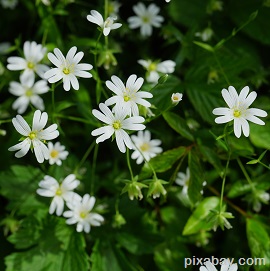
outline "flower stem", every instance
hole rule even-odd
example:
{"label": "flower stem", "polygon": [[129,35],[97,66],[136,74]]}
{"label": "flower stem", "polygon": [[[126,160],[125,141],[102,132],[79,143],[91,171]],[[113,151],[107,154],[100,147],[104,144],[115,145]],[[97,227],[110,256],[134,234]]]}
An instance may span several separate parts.
{"label": "flower stem", "polygon": [[240,157],[237,157],[237,161],[243,173],[251,188],[252,190],[256,189],[254,187],[254,185],[247,172],[240,159],[238,158]]}
{"label": "flower stem", "polygon": [[231,154],[229,151],[229,154],[226,165],[225,170],[223,176],[222,182],[222,186],[220,198],[220,212],[222,212],[222,206],[223,202],[224,192],[225,185],[227,172],[230,160],[230,156]]}
{"label": "flower stem", "polygon": [[96,143],[97,142],[93,141],[88,148],[85,153],[81,160],[76,167],[74,171],[75,176],[77,174],[79,169],[83,164],[92,150]]}
{"label": "flower stem", "polygon": [[132,170],[130,162],[129,151],[128,147],[127,149],[127,153],[126,151],[127,155],[127,163],[130,173],[132,182],[134,180],[134,176]]}
{"label": "flower stem", "polygon": [[97,143],[94,148],[93,161],[92,165],[91,180],[90,194],[94,194],[94,182],[95,176],[96,164],[98,152],[98,148],[99,146]]}

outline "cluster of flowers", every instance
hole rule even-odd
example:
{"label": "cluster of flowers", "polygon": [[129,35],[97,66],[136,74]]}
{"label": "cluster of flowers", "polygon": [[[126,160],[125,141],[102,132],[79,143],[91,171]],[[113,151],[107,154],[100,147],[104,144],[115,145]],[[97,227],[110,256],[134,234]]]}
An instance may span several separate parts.
{"label": "cluster of flowers", "polygon": [[[62,80],[64,90],[68,91],[72,88],[79,91],[78,77],[91,79],[92,75],[89,71],[94,67],[90,64],[80,63],[84,55],[83,51],[78,53],[76,45],[70,49],[65,57],[58,47],[52,53],[48,53],[48,59],[56,66],[52,69],[41,63],[47,50],[38,43],[26,41],[23,46],[24,57],[9,57],[7,68],[11,70],[21,70],[20,83],[11,81],[9,90],[12,94],[20,97],[13,103],[13,108],[20,114],[24,113],[30,103],[37,108],[33,117],[32,130],[21,115],[17,115],[12,121],[15,128],[23,137],[23,141],[9,148],[10,151],[17,151],[14,155],[18,158],[25,156],[29,149],[33,150],[39,164],[47,160],[52,164],[61,165],[61,161],[67,158],[68,153],[58,141],[54,146],[50,141],[46,146],[45,141],[56,139],[59,135],[57,124],[53,124],[44,130],[48,120],[48,114],[44,111],[44,102],[38,95],[48,92],[49,88],[46,79],[50,83],[55,83]],[[92,136],[98,136],[96,140],[97,144],[114,136],[120,152],[125,153],[127,148],[135,150],[130,157],[139,164],[152,158],[162,152],[161,141],[157,139],[151,141],[151,135],[144,124],[145,118],[140,115],[140,106],[150,109],[151,103],[146,100],[154,96],[148,91],[139,91],[143,84],[144,79],[133,74],[128,77],[125,85],[119,77],[114,75],[106,82],[106,86],[115,94],[99,105],[99,109],[92,110],[92,114],[105,125],[92,131]],[[71,224],[77,223],[77,230],[90,232],[90,225],[99,225],[104,219],[99,215],[90,212],[94,206],[95,198],[87,194],[83,198],[72,191],[79,184],[74,175],[69,175],[61,185],[51,176],[45,176],[44,180],[40,182],[40,188],[37,193],[43,196],[53,197],[49,212],[62,215],[65,201],[70,211],[63,212],[65,217],[69,217],[66,223]],[[222,90],[222,95],[229,108],[215,108],[212,113],[220,116],[215,119],[216,123],[226,123],[234,120],[234,134],[239,138],[242,132],[245,136],[249,136],[249,128],[248,121],[263,125],[263,121],[258,118],[268,116],[265,111],[254,108],[249,108],[257,96],[255,90],[249,94],[249,87],[244,87],[239,96],[234,87]],[[142,36],[151,36],[153,27],[160,27],[163,17],[157,15],[160,9],[154,4],[150,4],[147,9],[141,2],[132,8],[137,16],[133,16],[128,19],[131,29],[140,27]],[[175,62],[168,60],[161,62],[141,59],[137,62],[147,70],[146,79],[149,83],[157,83],[160,75],[174,72]],[[109,35],[110,31],[121,27],[121,23],[115,23],[116,17],[110,16],[104,20],[101,14],[92,9],[86,20],[98,25],[105,36]],[[187,174],[179,173],[176,183],[183,186],[183,193],[187,195],[189,175],[188,169]],[[172,102],[176,105],[182,98],[182,94],[174,93],[171,98]],[[137,135],[129,136],[128,131],[138,131]],[[43,79],[35,82],[35,74]]]}

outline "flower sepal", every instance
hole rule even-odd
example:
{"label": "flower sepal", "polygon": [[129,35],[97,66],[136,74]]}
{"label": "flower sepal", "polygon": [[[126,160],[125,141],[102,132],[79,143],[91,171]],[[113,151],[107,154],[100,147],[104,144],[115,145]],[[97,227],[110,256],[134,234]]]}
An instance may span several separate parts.
{"label": "flower sepal", "polygon": [[128,180],[123,180],[126,184],[124,188],[122,190],[121,194],[123,194],[127,192],[130,199],[130,200],[134,200],[134,198],[141,200],[143,197],[141,189],[149,187],[145,184],[140,182],[138,182],[138,176],[135,176],[132,181]]}
{"label": "flower sepal", "polygon": [[169,183],[161,179],[155,178],[151,179],[148,179],[142,182],[149,185],[148,192],[147,194],[147,197],[153,197],[153,199],[159,198],[160,196],[161,195],[166,196],[167,192],[163,185],[165,185]]}

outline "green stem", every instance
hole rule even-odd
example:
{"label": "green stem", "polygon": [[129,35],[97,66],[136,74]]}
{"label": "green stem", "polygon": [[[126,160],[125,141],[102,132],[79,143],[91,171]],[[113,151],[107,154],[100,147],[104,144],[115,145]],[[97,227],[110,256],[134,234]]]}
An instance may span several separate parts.
{"label": "green stem", "polygon": [[7,119],[5,120],[0,120],[0,125],[4,123],[7,123],[12,122],[12,119]]}
{"label": "green stem", "polygon": [[247,172],[240,159],[238,158],[240,157],[237,157],[237,161],[246,179],[250,185],[253,191],[255,189],[254,186],[254,185]]}
{"label": "green stem", "polygon": [[127,155],[127,163],[130,173],[132,182],[134,180],[134,176],[132,170],[130,162],[129,151],[128,147],[127,149],[127,153],[126,151]]}
{"label": "green stem", "polygon": [[92,122],[92,121],[77,117],[71,116],[67,116],[60,114],[55,114],[55,116],[59,118],[66,119],[73,121],[75,121],[83,123],[90,124],[96,127],[99,127],[96,123]]}
{"label": "green stem", "polygon": [[213,53],[215,60],[217,63],[217,64],[219,67],[223,76],[224,76],[224,78],[228,85],[231,85],[227,76],[218,58],[215,51]]}
{"label": "green stem", "polygon": [[270,167],[266,165],[260,161],[257,162],[266,168],[270,170]]}
{"label": "green stem", "polygon": [[96,143],[97,142],[93,141],[88,148],[85,153],[81,160],[78,164],[74,170],[74,174],[76,175],[77,174],[79,169],[83,164],[92,150]]}
{"label": "green stem", "polygon": [[222,207],[223,201],[224,191],[226,179],[227,172],[230,160],[230,153],[231,155],[230,151],[229,154],[226,165],[225,170],[223,176],[222,182],[222,186],[220,198],[220,212],[222,212]]}
{"label": "green stem", "polygon": [[96,144],[94,149],[93,160],[92,167],[91,178],[91,182],[90,193],[94,194],[94,182],[95,178],[96,164],[98,152],[98,148],[99,146],[100,145]]}

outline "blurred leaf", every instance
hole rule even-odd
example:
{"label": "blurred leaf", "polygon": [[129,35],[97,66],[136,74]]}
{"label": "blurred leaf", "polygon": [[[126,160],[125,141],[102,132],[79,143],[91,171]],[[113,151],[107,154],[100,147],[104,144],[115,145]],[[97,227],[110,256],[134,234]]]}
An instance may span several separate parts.
{"label": "blurred leaf", "polygon": [[188,186],[188,194],[189,198],[194,205],[201,197],[201,193],[200,192],[202,189],[202,183],[205,181],[204,176],[200,162],[200,158],[198,156],[197,152],[193,149],[189,152],[188,163],[189,168],[190,172],[190,178]]}
{"label": "blurred leaf", "polygon": [[250,123],[250,140],[254,146],[261,148],[268,149],[269,149],[270,145],[270,136],[269,138],[270,130],[270,122],[268,121],[267,121],[265,126],[258,125],[256,124]]}
{"label": "blurred leaf", "polygon": [[135,266],[128,261],[119,248],[115,247],[109,240],[100,240],[98,239],[95,243],[92,254],[91,255],[91,260],[92,264],[91,271],[112,271],[110,270],[117,271],[136,271],[140,269],[135,268]]}
{"label": "blurred leaf", "polygon": [[[180,147],[166,151],[152,158],[149,162],[156,172],[161,173],[159,172],[164,172],[170,169],[178,159],[179,159],[184,155],[186,151],[185,147],[180,146]],[[144,177],[145,179],[148,176],[152,175],[152,171],[150,167],[145,163],[140,174],[140,178]]]}
{"label": "blurred leaf", "polygon": [[194,141],[194,137],[193,137],[192,133],[187,125],[185,120],[178,115],[172,112],[166,112],[162,114],[164,118],[171,128],[184,137],[192,141]]}
{"label": "blurred leaf", "polygon": [[253,265],[256,271],[268,271],[270,267],[270,240],[268,232],[265,225],[258,221],[254,219],[247,219],[247,229],[246,227],[247,233],[247,237],[249,245],[250,250],[253,258],[260,258],[264,260],[265,262],[265,266],[264,264],[258,265]]}
{"label": "blurred leaf", "polygon": [[220,199],[216,197],[207,197],[202,200],[198,205],[188,220],[185,226],[183,231],[183,235],[188,235],[197,233],[201,230],[209,230],[211,229],[213,225],[206,220],[210,212],[210,210],[214,209],[219,205],[219,201]]}
{"label": "blurred leaf", "polygon": [[200,152],[202,156],[204,156],[207,161],[215,167],[218,172],[221,172],[223,169],[220,159],[215,151],[211,148],[203,145],[199,145]]}
{"label": "blurred leaf", "polygon": [[238,197],[239,196],[244,195],[249,192],[250,192],[251,188],[249,184],[243,181],[235,181],[230,188],[229,192],[227,193],[227,197],[232,198]]}

